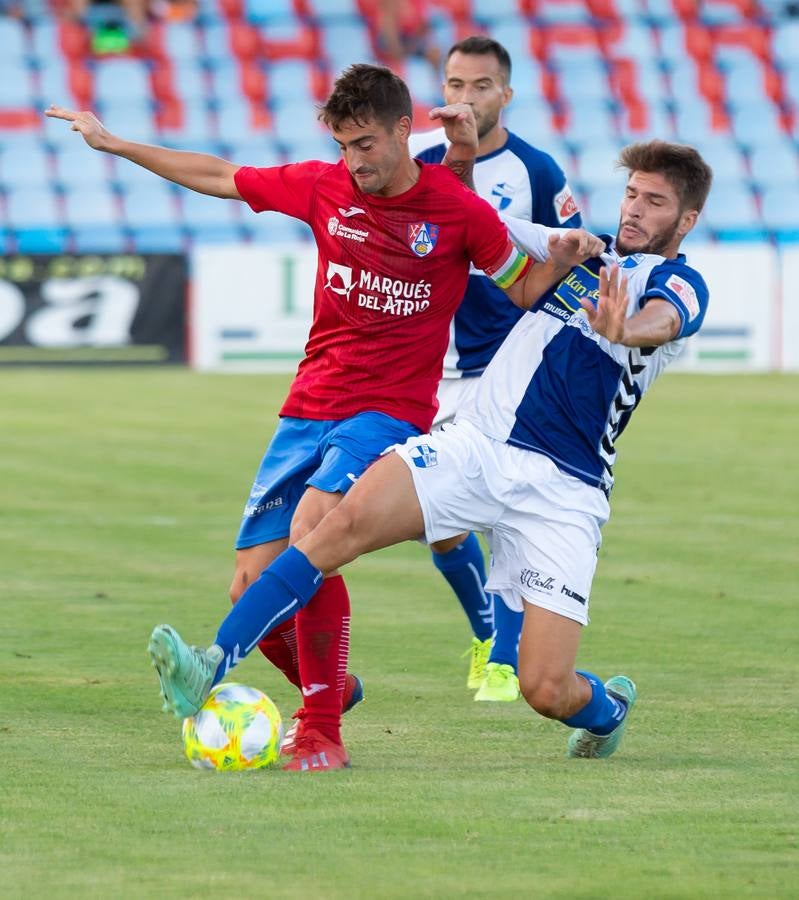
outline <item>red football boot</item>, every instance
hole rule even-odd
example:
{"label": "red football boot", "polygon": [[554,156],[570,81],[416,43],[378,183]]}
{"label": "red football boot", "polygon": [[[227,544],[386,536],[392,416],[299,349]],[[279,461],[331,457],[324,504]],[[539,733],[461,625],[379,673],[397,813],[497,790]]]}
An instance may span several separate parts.
{"label": "red football boot", "polygon": [[[346,677],[342,703],[342,713],[345,713],[364,700],[363,683],[359,677],[348,673]],[[288,757],[293,756],[294,748],[298,735],[302,732],[302,723],[306,713],[305,709],[301,707],[292,717],[293,723],[284,734],[280,748],[280,755]]]}
{"label": "red football boot", "polygon": [[293,755],[289,762],[283,766],[284,771],[316,772],[350,768],[351,764],[345,748],[342,744],[337,744],[315,729],[311,728],[303,728],[295,739]]}

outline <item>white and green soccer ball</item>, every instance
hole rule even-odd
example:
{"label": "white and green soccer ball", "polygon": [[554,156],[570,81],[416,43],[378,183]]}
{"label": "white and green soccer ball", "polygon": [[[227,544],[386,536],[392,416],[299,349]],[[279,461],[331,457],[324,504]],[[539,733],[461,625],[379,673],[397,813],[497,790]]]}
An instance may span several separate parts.
{"label": "white and green soccer ball", "polygon": [[282,732],[281,715],[272,700],[258,689],[235,683],[222,683],[213,688],[202,708],[194,716],[184,719],[182,731],[186,756],[196,768],[230,771],[257,769],[271,765],[278,759]]}

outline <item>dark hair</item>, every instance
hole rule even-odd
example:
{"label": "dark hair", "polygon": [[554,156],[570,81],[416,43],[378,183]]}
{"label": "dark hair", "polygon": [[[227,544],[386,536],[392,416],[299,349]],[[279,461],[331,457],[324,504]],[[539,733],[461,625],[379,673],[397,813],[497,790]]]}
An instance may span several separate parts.
{"label": "dark hair", "polygon": [[489,37],[480,35],[475,35],[466,38],[456,43],[449,49],[446,59],[448,60],[456,51],[466,55],[492,55],[496,58],[505,77],[506,84],[510,82],[511,70],[511,58],[507,51],[501,44]]}
{"label": "dark hair", "polygon": [[404,81],[386,67],[364,64],[353,64],[344,70],[335,81],[333,91],[319,111],[319,119],[331,129],[338,129],[347,119],[363,126],[367,121],[376,120],[389,129],[403,116],[411,118],[413,113],[411,97]]}
{"label": "dark hair", "polygon": [[628,145],[621,152],[618,165],[626,169],[631,173],[635,171],[662,174],[677,192],[680,201],[681,211],[692,209],[701,212],[710,190],[713,175],[711,167],[706,163],[695,148],[685,145],[656,140]]}

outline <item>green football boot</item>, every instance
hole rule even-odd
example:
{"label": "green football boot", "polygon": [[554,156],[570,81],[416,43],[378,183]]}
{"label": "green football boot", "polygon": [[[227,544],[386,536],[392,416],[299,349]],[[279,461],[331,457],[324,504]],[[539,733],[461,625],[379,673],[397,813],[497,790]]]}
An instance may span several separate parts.
{"label": "green football boot", "polygon": [[475,690],[479,689],[485,676],[486,666],[490,653],[492,642],[492,637],[480,642],[479,638],[473,637],[470,647],[464,652],[463,657],[470,656],[470,662],[469,671],[467,679],[467,688],[471,690]]}
{"label": "green football boot", "polygon": [[208,650],[187,645],[170,625],[159,625],[153,630],[148,646],[148,650],[159,680],[160,690],[164,700],[163,711],[171,711],[179,720],[194,715],[202,706],[210,692],[217,669],[224,656],[222,649],[214,644]]}
{"label": "green football boot", "polygon": [[626,676],[616,675],[605,682],[606,692],[627,705],[627,713],[622,722],[612,731],[607,735],[602,736],[594,734],[584,728],[575,729],[569,737],[567,752],[567,756],[571,758],[607,758],[615,752],[623,736],[629,715],[636,700],[637,692],[634,682]]}
{"label": "green football boot", "polygon": [[502,702],[511,702],[517,700],[520,695],[518,678],[512,666],[507,664],[487,662],[484,679],[474,698],[475,701]]}

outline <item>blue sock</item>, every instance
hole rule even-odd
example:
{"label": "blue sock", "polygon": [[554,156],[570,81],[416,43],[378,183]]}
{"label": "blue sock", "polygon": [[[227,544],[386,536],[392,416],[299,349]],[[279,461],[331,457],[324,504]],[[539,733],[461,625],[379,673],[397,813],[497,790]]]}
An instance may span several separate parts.
{"label": "blue sock", "polygon": [[478,540],[474,533],[470,533],[462,543],[447,553],[432,552],[433,563],[450,585],[458,598],[469,621],[475,637],[482,641],[491,637],[493,625],[493,615],[491,597],[485,593],[484,586],[486,579],[484,557]]}
{"label": "blue sock", "polygon": [[511,665],[517,673],[519,643],[524,613],[511,610],[499,595],[491,595],[493,599],[494,627],[493,641],[489,661],[493,663]]}
{"label": "blue sock", "polygon": [[293,616],[308,603],[323,582],[322,573],[311,564],[305,555],[294,547],[290,547],[274,560],[246,590],[221,624],[214,643],[221,647],[225,654],[225,660],[219,666],[214,683],[219,681],[252,650],[270,630]]}
{"label": "blue sock", "polygon": [[598,677],[588,672],[578,670],[577,674],[586,679],[591,687],[592,691],[592,696],[588,704],[568,719],[561,720],[566,725],[573,728],[585,728],[594,734],[601,736],[605,736],[615,729],[624,719],[627,713],[627,704],[608,694],[603,684]]}

